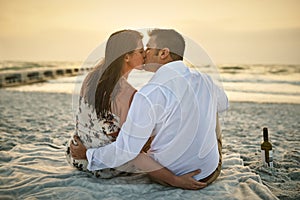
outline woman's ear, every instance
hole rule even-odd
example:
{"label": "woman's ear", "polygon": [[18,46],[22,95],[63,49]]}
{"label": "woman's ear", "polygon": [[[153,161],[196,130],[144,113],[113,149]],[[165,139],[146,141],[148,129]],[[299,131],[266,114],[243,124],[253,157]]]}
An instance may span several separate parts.
{"label": "woman's ear", "polygon": [[169,57],[167,56],[170,56],[170,52],[169,48],[164,48],[160,50],[160,57],[163,61],[164,60]]}
{"label": "woman's ear", "polygon": [[127,62],[129,62],[130,58],[129,60],[129,54],[126,54],[124,57],[124,61]]}

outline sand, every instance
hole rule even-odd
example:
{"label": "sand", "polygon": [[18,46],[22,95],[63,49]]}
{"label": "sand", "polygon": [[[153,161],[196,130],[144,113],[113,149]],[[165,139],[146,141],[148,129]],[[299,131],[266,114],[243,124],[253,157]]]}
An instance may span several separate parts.
{"label": "sand", "polygon": [[[300,104],[266,104],[244,103],[231,103],[231,108],[227,115],[223,133],[224,143],[223,153],[227,154],[231,154],[232,152],[239,153],[244,162],[244,165],[249,167],[254,172],[260,175],[263,183],[265,185],[280,199],[300,199],[300,166],[299,168],[300,160],[300,121],[299,117],[300,109]],[[267,169],[260,166],[260,144],[262,140],[262,127],[268,127],[269,131],[269,137],[273,146],[274,160],[274,166],[273,170]]]}
{"label": "sand", "polygon": [[[223,133],[224,149],[223,147],[224,161],[222,173],[216,182],[203,190],[191,191],[162,186],[152,182],[143,174],[139,174],[128,177],[120,177],[107,180],[98,179],[83,172],[78,171],[67,164],[64,155],[64,150],[66,143],[74,129],[72,107],[71,103],[72,99],[71,94],[10,91],[0,89],[0,175],[0,199],[278,199],[300,199],[300,169],[299,165],[300,161],[299,145],[300,141],[299,104],[267,104],[231,102],[231,107],[224,118]],[[269,127],[269,135],[274,148],[274,169],[262,168],[260,162],[260,144],[262,137],[261,129],[265,126]]]}

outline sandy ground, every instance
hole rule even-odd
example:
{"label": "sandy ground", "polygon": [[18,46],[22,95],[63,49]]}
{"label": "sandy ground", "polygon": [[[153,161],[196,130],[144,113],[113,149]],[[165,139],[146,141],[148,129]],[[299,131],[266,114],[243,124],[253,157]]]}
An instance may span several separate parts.
{"label": "sandy ground", "polygon": [[[16,197],[52,198],[75,197],[76,193],[74,188],[84,187],[79,194],[91,199],[95,196],[88,196],[95,189],[92,183],[100,182],[99,181],[71,168],[64,160],[63,149],[73,130],[72,99],[71,94],[63,94],[28,92],[8,91],[1,89],[0,94],[0,175],[0,196],[5,199],[12,199]],[[202,191],[201,195],[207,198],[218,199],[215,193],[215,189],[222,190],[224,194],[218,193],[220,198],[233,199],[246,199],[246,197],[257,199],[300,199],[300,152],[300,122],[299,116],[300,110],[300,105],[294,104],[273,104],[239,103],[231,102],[230,110],[224,115],[223,134],[223,141],[224,145],[223,152],[226,160],[223,172],[215,185]],[[260,145],[262,138],[262,130],[265,126],[269,128],[269,136],[274,148],[274,166],[272,170],[261,167],[260,160]],[[166,195],[172,197],[185,197],[198,199],[200,194],[176,189],[168,189],[153,183],[143,194],[149,194],[152,199],[161,195]],[[136,176],[133,178],[139,186],[133,186],[127,189],[134,193],[138,194],[140,184],[147,188],[150,180]],[[110,179],[115,191],[123,187],[120,183]],[[54,186],[62,186],[51,193],[49,187],[54,189]],[[106,188],[101,185],[100,189],[102,193]],[[236,187],[238,192],[232,191]],[[248,190],[244,189],[246,183]],[[80,179],[83,181],[74,181]]]}

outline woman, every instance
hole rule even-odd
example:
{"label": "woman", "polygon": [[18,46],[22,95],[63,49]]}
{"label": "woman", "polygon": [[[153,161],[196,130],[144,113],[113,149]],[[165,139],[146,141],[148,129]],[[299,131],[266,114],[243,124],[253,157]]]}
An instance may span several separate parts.
{"label": "woman", "polygon": [[[112,34],[108,40],[105,51],[105,58],[84,80],[79,101],[79,108],[76,117],[76,121],[75,140],[82,144],[87,148],[94,148],[106,145],[114,141],[117,136],[119,130],[126,118],[131,101],[136,90],[128,83],[126,79],[130,71],[135,68],[141,68],[144,62],[144,53],[142,41],[142,36],[139,32],[131,30],[124,30]],[[195,185],[195,181],[192,177],[195,172],[181,176],[176,176],[144,154],[140,154],[134,162],[114,169],[106,169],[93,171],[94,175],[103,178],[110,178],[131,171],[135,171],[135,167],[147,172],[152,171],[148,174],[158,182],[188,189],[198,189],[189,185]],[[69,163],[81,170],[87,171],[87,160],[76,160],[71,157],[70,152],[70,143],[68,144],[67,157]],[[148,149],[149,144],[146,144],[143,151]],[[75,143],[72,136],[70,142]],[[79,136],[80,140],[77,139]]]}
{"label": "woman", "polygon": [[[79,107],[76,116],[76,120],[75,135],[78,136],[86,148],[93,148],[103,146],[110,143],[116,139],[119,130],[126,118],[129,107],[134,94],[136,91],[126,80],[132,69],[139,67],[144,64],[144,53],[142,40],[143,36],[139,32],[131,30],[123,30],[114,33],[110,36],[107,42],[105,52],[105,57],[100,64],[95,67],[93,71],[88,74],[82,85],[79,101]],[[67,159],[70,164],[83,171],[87,171],[87,160],[76,160],[71,157],[68,144],[67,155]],[[92,172],[98,177],[109,178],[118,175],[122,172],[114,169],[106,169]],[[70,139],[69,144],[74,141]]]}

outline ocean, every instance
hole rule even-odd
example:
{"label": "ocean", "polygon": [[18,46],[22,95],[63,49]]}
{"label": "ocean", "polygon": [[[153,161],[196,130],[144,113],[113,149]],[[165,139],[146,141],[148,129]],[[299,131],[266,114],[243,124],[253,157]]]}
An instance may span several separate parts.
{"label": "ocean", "polygon": [[[239,65],[232,65],[224,64],[211,67],[202,68],[198,68],[198,70],[206,72],[216,78],[216,81],[220,82],[227,94],[230,101],[237,102],[275,103],[285,103],[300,104],[300,65],[263,65],[259,64],[255,65],[247,65],[243,64]],[[76,77],[65,77],[38,84],[21,86],[12,88],[7,88],[7,90],[27,91],[48,92],[71,93],[77,93],[85,76],[84,74]],[[79,62],[17,62],[7,61],[0,63],[0,72],[10,71],[11,69],[18,70],[34,68],[51,67],[77,67],[82,64]],[[138,89],[142,87],[152,77],[153,73],[142,71],[134,70],[130,75],[128,80],[132,85]]]}

